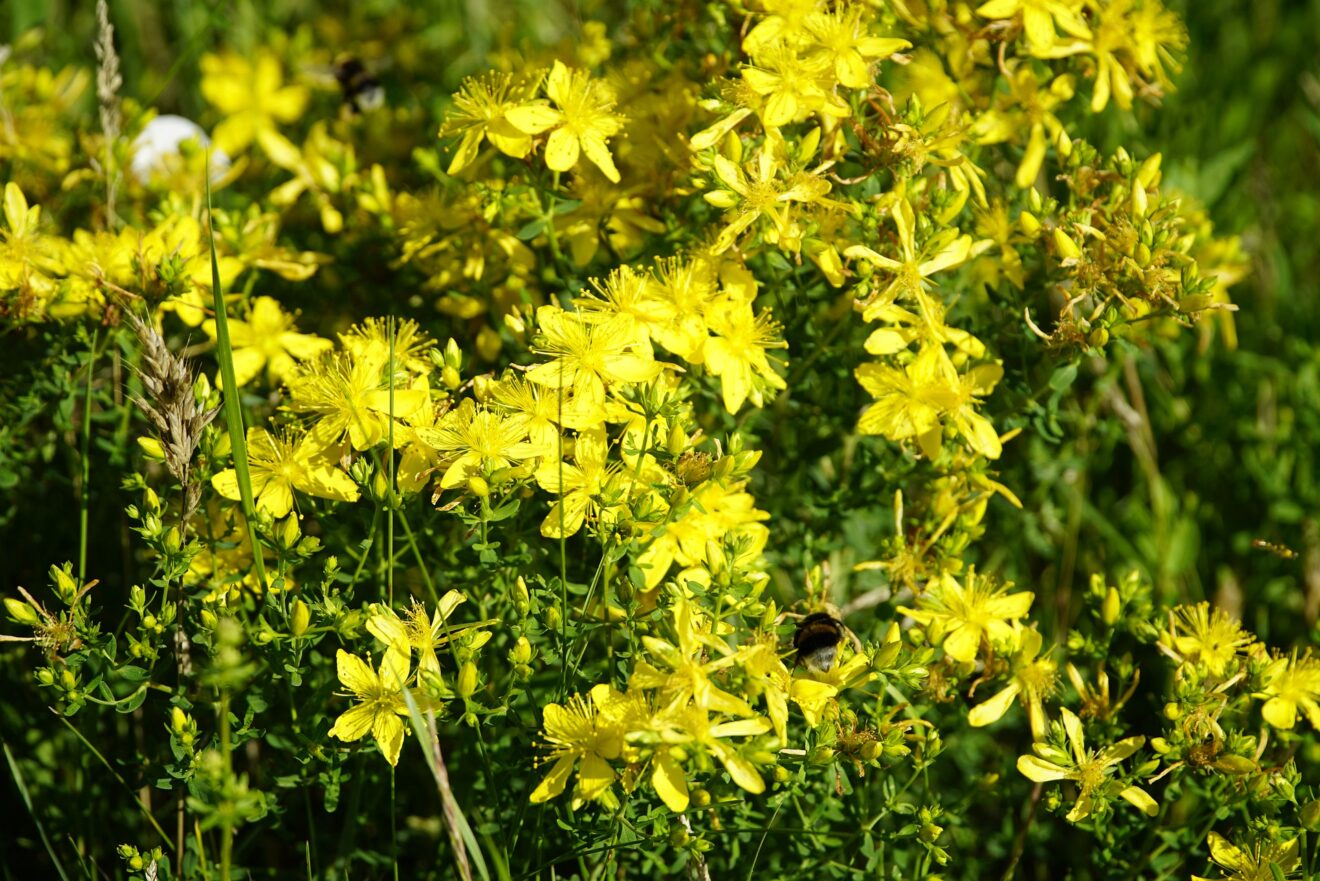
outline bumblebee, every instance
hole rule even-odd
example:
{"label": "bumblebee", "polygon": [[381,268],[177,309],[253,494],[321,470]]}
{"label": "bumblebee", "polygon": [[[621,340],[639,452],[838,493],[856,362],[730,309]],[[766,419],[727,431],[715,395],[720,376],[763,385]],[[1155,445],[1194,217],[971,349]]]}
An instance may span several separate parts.
{"label": "bumblebee", "polygon": [[844,625],[831,615],[824,612],[815,612],[804,617],[799,623],[793,639],[793,646],[797,652],[797,661],[814,672],[828,672],[832,667],[836,658],[839,644],[844,636]]}
{"label": "bumblebee", "polygon": [[351,115],[357,115],[378,109],[384,104],[385,94],[380,81],[358,57],[350,55],[341,55],[335,61],[333,67],[333,75],[340,88],[345,106]]}

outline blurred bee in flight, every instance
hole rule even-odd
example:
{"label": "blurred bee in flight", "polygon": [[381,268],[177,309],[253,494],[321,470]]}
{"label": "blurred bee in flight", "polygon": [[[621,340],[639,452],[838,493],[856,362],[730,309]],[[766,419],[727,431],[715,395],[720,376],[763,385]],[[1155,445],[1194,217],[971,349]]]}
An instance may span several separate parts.
{"label": "blurred bee in flight", "polygon": [[349,115],[355,116],[378,109],[384,104],[385,94],[381,83],[362,60],[350,54],[340,54],[333,63],[333,75],[341,90],[344,105]]}

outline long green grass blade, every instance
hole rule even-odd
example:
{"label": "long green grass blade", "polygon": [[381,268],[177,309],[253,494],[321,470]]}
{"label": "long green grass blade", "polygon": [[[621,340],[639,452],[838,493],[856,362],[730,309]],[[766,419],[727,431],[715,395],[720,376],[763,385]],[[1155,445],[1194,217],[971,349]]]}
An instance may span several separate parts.
{"label": "long green grass blade", "polygon": [[[442,790],[440,794],[443,801],[452,812],[452,816],[459,835],[463,841],[467,854],[475,866],[483,881],[491,881],[490,873],[481,848],[461,808],[451,793]],[[439,784],[440,777],[437,771],[435,759],[431,752],[428,728],[411,693],[405,687],[403,694],[408,711],[411,726],[423,751],[428,767]]]}
{"label": "long green grass blade", "polygon": [[206,167],[204,171],[208,218],[207,231],[211,264],[217,347],[216,354],[220,367],[223,384],[222,394],[226,422],[231,444],[234,468],[240,493],[242,508],[253,550],[253,563],[263,591],[267,585],[260,542],[254,527],[256,518],[238,384],[236,380],[226,309],[219,271],[211,220],[210,155],[208,150]]}
{"label": "long green grass blade", "polygon": [[62,881],[69,881],[68,876],[53,848],[44,828],[34,809],[20,769],[7,743],[3,743],[3,750],[14,780],[22,800],[36,826],[41,839]]}

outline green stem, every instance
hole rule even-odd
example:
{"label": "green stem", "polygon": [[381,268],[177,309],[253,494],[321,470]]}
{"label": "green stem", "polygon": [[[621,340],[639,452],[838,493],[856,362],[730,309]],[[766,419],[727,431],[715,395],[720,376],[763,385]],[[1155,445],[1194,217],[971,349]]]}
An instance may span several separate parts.
{"label": "green stem", "polygon": [[[220,725],[221,747],[226,777],[226,790],[232,786],[232,750],[229,711],[229,696],[227,691],[222,689],[220,703]],[[221,813],[221,849],[220,876],[223,881],[230,881],[233,839],[233,822],[229,805],[223,805]],[[228,798],[227,791],[224,798]]]}
{"label": "green stem", "polygon": [[90,470],[90,446],[93,379],[100,331],[99,327],[94,330],[88,357],[82,420],[81,475],[79,506],[79,520],[80,526],[78,568],[78,577],[80,584],[86,581],[86,565],[89,528],[89,516],[90,494],[89,490]]}

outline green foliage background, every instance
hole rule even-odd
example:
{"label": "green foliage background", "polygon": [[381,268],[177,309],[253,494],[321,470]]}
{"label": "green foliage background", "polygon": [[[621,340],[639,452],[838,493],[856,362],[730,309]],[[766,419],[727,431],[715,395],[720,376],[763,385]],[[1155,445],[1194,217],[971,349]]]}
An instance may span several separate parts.
{"label": "green foliage background", "polygon": [[[1241,614],[1247,626],[1272,645],[1315,645],[1320,599],[1320,68],[1317,62],[1320,0],[1203,0],[1177,5],[1191,35],[1187,64],[1163,107],[1096,118],[1082,135],[1104,150],[1162,151],[1167,182],[1203,202],[1219,231],[1243,235],[1253,271],[1234,291],[1239,347],[1212,346],[1201,356],[1195,331],[1161,340],[1149,350],[1083,362],[1057,407],[1042,407],[1002,460],[1000,479],[1020,493],[1027,510],[1011,517],[988,514],[977,565],[1037,591],[1039,608],[1054,608],[1061,626],[1077,614],[1089,572],[1143,571],[1166,603],[1211,599]],[[502,38],[547,45],[567,36],[584,17],[609,18],[611,4],[423,2],[175,4],[112,3],[128,94],[153,97],[158,107],[198,119],[203,111],[196,78],[182,75],[222,34],[234,46],[324,15],[352,34],[365,22],[411,32],[410,49],[434,61],[435,79],[414,86],[413,98],[436,109]],[[868,576],[848,574],[852,564],[880,556],[893,527],[868,512],[893,490],[865,476],[876,470],[864,451],[839,447],[852,425],[833,424],[816,402],[857,393],[846,365],[815,370],[747,424],[765,455],[752,488],[775,525],[769,549],[774,583],[787,593],[808,563],[830,559],[842,594],[865,591]],[[87,338],[34,339],[5,334],[0,358],[0,586],[39,585],[50,562],[72,557],[80,486],[78,386]],[[0,740],[35,759],[23,764],[29,788],[48,800],[36,806],[56,840],[95,850],[91,842],[145,840],[137,814],[87,811],[88,804],[123,803],[123,788],[50,713],[0,698]],[[294,809],[264,821],[281,832],[254,845],[268,852],[250,858],[296,873],[302,854],[280,852],[310,840],[320,862],[356,852],[360,860],[349,877],[386,877],[389,791],[353,786],[348,772],[344,806],[333,816]],[[93,425],[90,572],[124,573],[106,584],[126,596],[133,563],[117,475],[127,470],[128,427],[107,420]],[[90,3],[11,0],[0,12],[0,44],[41,25],[51,61],[90,61],[93,27]],[[945,804],[958,877],[992,877],[1014,832],[1014,813]],[[1089,836],[1054,825],[1031,840],[1019,877],[1099,877],[1073,859]],[[50,876],[51,869],[27,810],[11,810],[11,824],[0,836],[0,877]],[[402,841],[435,837],[434,795],[400,780]],[[29,660],[9,650],[0,657],[0,695],[25,693],[32,675]],[[943,770],[951,786],[976,775],[980,743],[961,743]],[[486,791],[473,755],[454,770],[457,788],[468,800],[503,797]],[[539,814],[527,834],[554,853],[554,822],[593,823],[589,818]],[[1143,419],[1127,429],[1113,415],[1116,398],[1132,404]],[[1301,557],[1288,560],[1252,546],[1257,538],[1295,548]],[[730,836],[721,846],[756,849],[755,838]],[[1303,776],[1315,784],[1316,755],[1304,755]],[[86,874],[116,876],[119,867],[99,863]],[[15,781],[8,777],[5,799],[19,805]],[[508,792],[524,792],[534,781],[514,779]],[[121,717],[120,746],[130,737],[129,721]],[[780,318],[791,329],[796,319],[790,304]],[[511,731],[528,745],[533,732]]]}

